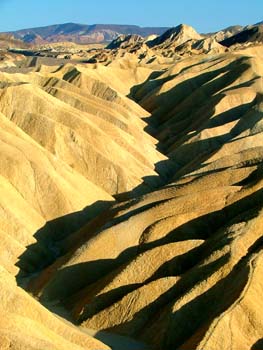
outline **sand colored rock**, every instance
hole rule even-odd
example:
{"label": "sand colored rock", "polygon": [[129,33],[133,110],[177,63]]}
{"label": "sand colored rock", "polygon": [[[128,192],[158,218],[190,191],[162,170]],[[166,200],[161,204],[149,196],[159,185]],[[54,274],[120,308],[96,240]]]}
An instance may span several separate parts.
{"label": "sand colored rock", "polygon": [[[142,130],[147,124],[141,120],[148,113],[107,84],[111,80],[112,87],[117,86],[119,80],[116,77],[116,83],[107,75],[106,68],[79,70],[69,66],[48,75],[39,73],[33,73],[29,75],[11,74],[2,76],[6,81],[6,87],[1,90],[1,112],[42,146],[76,170],[89,180],[105,191],[112,195],[130,191],[142,184],[142,178],[149,175],[156,176],[156,184],[158,184],[158,177],[153,165],[167,159],[155,149],[155,140]],[[154,185],[155,179],[149,183],[144,187]],[[105,83],[101,77],[103,74],[107,78]],[[24,99],[28,100],[24,106]],[[127,162],[131,165],[127,168]],[[116,152],[116,157],[112,155]]]}
{"label": "sand colored rock", "polygon": [[262,43],[263,37],[263,27],[262,23],[257,25],[251,26],[246,27],[241,31],[230,37],[222,41],[221,44],[227,47],[229,47],[238,44],[244,44],[242,45],[249,43]]}
{"label": "sand colored rock", "polygon": [[162,47],[162,48],[174,45],[178,46],[188,41],[189,40],[196,39],[200,39],[203,37],[195,31],[195,29],[190,26],[183,24],[180,25],[176,27],[172,28],[171,28],[163,34],[158,37],[151,42],[147,44],[152,47],[155,46]]}
{"label": "sand colored rock", "polygon": [[[0,69],[0,280],[2,320],[0,324],[0,348],[29,349],[106,349],[115,345],[105,345],[90,336],[106,332],[136,339],[139,343],[130,343],[127,337],[124,343],[142,350],[147,343],[152,349],[214,349],[249,350],[259,348],[262,337],[262,257],[263,123],[262,47],[259,43],[229,51],[210,37],[202,37],[189,26],[181,25],[158,37],[146,40],[138,36],[120,36],[107,49],[95,47],[98,63],[81,64],[72,61],[60,65],[55,57],[51,66],[40,61],[28,60]],[[54,305],[53,310],[61,310],[75,325],[52,314],[44,306]]]}
{"label": "sand colored rock", "polygon": [[69,323],[59,319],[41,305],[15,284],[15,279],[2,267],[0,267],[1,309],[0,334],[0,349],[30,349],[35,350],[52,349],[72,349],[76,350],[87,349],[110,349],[102,343],[82,332]]}

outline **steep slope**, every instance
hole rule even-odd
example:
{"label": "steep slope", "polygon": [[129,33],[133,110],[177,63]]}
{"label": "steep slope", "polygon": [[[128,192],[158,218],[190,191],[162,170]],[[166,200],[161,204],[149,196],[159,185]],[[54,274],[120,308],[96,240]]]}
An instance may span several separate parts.
{"label": "steep slope", "polygon": [[209,53],[213,54],[223,52],[225,51],[224,47],[217,42],[214,37],[208,37],[198,34],[192,27],[182,24],[174,28],[171,28],[162,35],[152,40],[147,42],[147,45],[155,51],[156,53],[166,57],[174,57],[176,60],[182,56],[187,56],[191,55]]}
{"label": "steep slope", "polygon": [[102,63],[105,65],[110,65],[122,59],[123,60],[133,61],[142,66],[147,66],[155,67],[154,69],[159,70],[162,65],[174,63],[184,57],[203,54],[216,54],[226,52],[226,47],[218,43],[214,37],[206,37],[199,35],[192,27],[182,24],[174,28],[171,28],[161,35],[153,38],[149,37],[145,39],[143,37],[136,35],[121,35],[111,42],[105,49],[103,48],[98,49],[93,56],[88,59],[88,62],[93,63]]}
{"label": "steep slope", "polygon": [[184,43],[189,40],[195,39],[198,40],[202,38],[202,36],[198,34],[195,30],[195,29],[190,26],[183,24],[180,25],[176,27],[172,28],[171,28],[161,35],[147,44],[151,47],[156,46],[162,46],[162,48],[167,48],[167,47],[172,45],[174,46],[178,46]]}
{"label": "steep slope", "polygon": [[[89,30],[83,25],[68,24],[64,25],[53,26],[46,28],[36,28],[36,33],[42,33],[57,36],[58,42],[46,42],[37,34],[25,34],[34,40],[36,45],[29,50],[22,51],[15,49],[12,50],[13,53],[22,53],[26,56],[33,56],[33,59],[28,61],[28,66],[45,64],[50,65],[53,59],[53,65],[57,63],[55,59],[60,59],[60,65],[70,62],[74,64],[78,62],[91,64],[102,63],[106,66],[122,61],[131,62],[141,66],[150,66],[155,70],[157,70],[187,56],[205,54],[216,54],[228,51],[226,47],[218,42],[238,32],[241,28],[235,26],[214,34],[200,35],[190,26],[183,24],[165,31],[161,35],[151,34],[134,29],[133,26],[123,29],[123,34],[115,33],[107,46],[100,44],[87,44],[81,43],[77,44],[78,40],[75,36],[79,35],[84,40],[90,35],[94,35],[94,41],[99,40],[96,36],[105,35],[95,31],[105,27],[102,25],[95,25]],[[110,26],[114,28],[119,26]]]}
{"label": "steep slope", "polygon": [[245,28],[239,25],[235,25],[223,29],[217,32],[212,33],[204,34],[204,36],[213,38],[218,42],[220,42],[226,39],[235,35],[244,29]]}
{"label": "steep slope", "polygon": [[0,226],[2,251],[0,259],[4,267],[11,273],[23,277],[26,273],[33,272],[53,261],[59,253],[59,242],[106,208],[115,200],[112,196],[120,198],[128,198],[136,194],[141,194],[162,184],[172,172],[172,166],[165,156],[157,151],[157,141],[143,130],[148,125],[141,119],[149,114],[138,105],[125,97],[131,86],[146,79],[152,71],[148,69],[132,69],[74,66],[68,65],[59,67],[46,67],[30,68],[24,73],[17,68],[14,74],[7,71],[0,73],[1,82],[0,95],[0,116],[1,130],[0,134],[1,152],[0,157],[1,195],[1,217]]}
{"label": "steep slope", "polygon": [[[262,58],[258,50],[248,52],[197,56],[181,60],[163,71],[155,72],[145,82],[133,87],[129,95],[150,113],[147,119],[152,135],[159,140],[159,149],[168,156],[173,165],[168,183],[163,187],[128,201],[116,204],[74,233],[59,243],[64,254],[29,282],[28,289],[43,302],[52,301],[62,303],[83,327],[100,329],[134,337],[150,344],[157,349],[199,349],[207,347],[217,350],[222,349],[222,344],[231,349],[251,349],[261,338],[263,304],[254,302],[262,297],[263,286],[259,277],[262,255],[262,222],[263,158],[262,117],[263,113]],[[222,338],[222,331],[226,327],[232,336]]]}
{"label": "steep slope", "polygon": [[138,35],[132,35],[124,36],[126,35],[121,35],[110,43],[106,48],[111,50],[114,49],[121,48],[126,49],[130,46],[131,46],[142,43],[144,41],[143,37],[142,37]]}
{"label": "steep slope", "polygon": [[0,278],[1,300],[0,308],[1,312],[0,331],[0,349],[43,350],[66,350],[70,349],[75,350],[91,350],[110,349],[108,346],[82,332],[71,324],[59,319],[41,305],[20,288],[16,284],[15,279],[0,265]]}
{"label": "steep slope", "polygon": [[[52,155],[35,142],[11,122],[2,114],[0,114],[1,126],[0,139],[1,149],[0,160],[1,194],[0,198],[1,216],[1,224],[0,228],[1,236],[1,264],[10,272],[15,274],[19,271],[18,267],[23,271],[30,272],[48,263],[55,253],[48,249],[50,240],[57,241],[76,229],[83,223],[87,221],[100,211],[107,207],[114,200],[111,196],[86,179],[62,161]],[[79,210],[79,214],[73,219],[55,223],[34,238],[34,236],[47,222]],[[83,211],[82,210],[98,201],[102,201],[97,206]],[[27,255],[23,258],[18,259],[27,248]],[[56,234],[57,230],[61,232],[60,236]],[[35,247],[36,240],[40,246]]]}
{"label": "steep slope", "polygon": [[[147,125],[142,118],[149,114],[135,103],[124,96],[134,84],[143,81],[152,71],[142,70],[127,72],[122,68],[88,67],[62,66],[61,67],[34,66],[26,68],[4,68],[0,75],[0,149],[0,249],[1,299],[0,306],[2,313],[0,329],[0,348],[25,349],[107,349],[108,347],[88,335],[97,333],[78,329],[71,324],[58,319],[39,303],[18,287],[13,276],[16,276],[18,284],[24,286],[31,275],[36,274],[63,253],[64,240],[70,239],[70,235],[106,209],[116,200],[111,195],[117,196],[128,191],[143,192],[158,185],[163,181],[154,168],[168,159],[156,150],[156,140],[143,130]],[[142,345],[120,338],[109,337],[109,343],[129,344],[132,349],[143,349]],[[160,167],[159,172],[165,176],[170,172],[165,168]],[[128,79],[121,86],[122,74]],[[119,87],[120,93],[113,88]],[[107,342],[108,336],[102,338]]]}
{"label": "steep slope", "polygon": [[[211,38],[202,38],[190,27],[180,26],[165,35],[150,48],[145,40],[138,36],[121,37],[102,53],[106,55],[106,64],[71,64],[46,66],[34,60],[21,62],[14,67],[0,70],[0,249],[0,280],[2,320],[0,326],[0,348],[42,349],[102,349],[107,347],[89,336],[93,329],[135,338],[155,349],[241,349],[250,350],[259,347],[262,338],[263,286],[260,277],[262,273],[263,179],[263,84],[262,46],[258,45],[229,53]],[[52,314],[40,304],[69,312],[77,327]],[[17,286],[14,275],[18,281],[35,299]]]}
{"label": "steep slope", "polygon": [[[175,51],[177,55],[184,56],[182,57],[189,56],[199,54],[217,54],[222,53],[226,51],[225,47],[220,44],[213,38],[204,38],[206,39],[194,40],[189,40],[186,42],[176,47]],[[173,51],[172,53],[169,47],[169,50],[163,52],[164,55],[173,57]]]}
{"label": "steep slope", "polygon": [[[142,130],[147,126],[143,119],[148,113],[114,89],[121,80],[121,76],[116,78],[110,69],[98,68],[80,68],[65,66],[49,71],[44,70],[27,74],[2,74],[3,87],[0,92],[0,110],[4,115],[45,148],[54,155],[68,164],[89,180],[110,194],[115,195],[130,191],[138,187],[139,191],[155,186],[161,182],[155,171],[155,165],[163,161],[167,158],[160,154],[155,148],[156,141]],[[128,90],[123,83],[123,90]],[[28,104],[23,104],[26,99]],[[119,70],[120,74],[125,70]],[[165,168],[163,172],[165,177]]]}
{"label": "steep slope", "polygon": [[222,41],[221,40],[221,44],[227,47],[230,47],[237,44],[254,43],[262,43],[263,39],[263,24],[258,24],[260,25],[250,26],[242,31]]}
{"label": "steep slope", "polygon": [[[200,337],[199,342],[210,333],[204,331],[216,317],[220,317],[232,305],[239,302],[239,294],[245,294],[250,274],[249,269],[250,262],[262,247],[261,238],[262,216],[259,211],[262,206],[262,146],[260,150],[254,150],[257,164],[251,165],[251,157],[246,165],[243,154],[236,155],[236,163],[220,171],[199,177],[184,185],[176,183],[164,189],[127,204],[124,208],[119,207],[111,220],[112,212],[108,214],[107,224],[101,227],[101,219],[97,221],[97,225],[87,226],[75,235],[77,241],[85,242],[59,260],[47,270],[31,285],[31,289],[40,296],[41,300],[62,300],[84,327],[108,330],[125,335],[133,336],[152,344],[158,348],[179,348],[185,342],[191,340],[190,346],[184,348],[195,348],[196,336]],[[251,346],[257,339],[259,327],[247,334],[246,343]],[[224,290],[229,290],[229,296],[219,299]],[[212,348],[217,349],[217,340],[215,335],[215,340],[210,343]],[[251,299],[246,307],[252,310],[253,304]],[[237,339],[234,343],[236,349],[241,342]],[[255,314],[255,322],[260,322],[260,318]],[[240,328],[248,321],[240,321]],[[238,331],[233,325],[233,333]],[[218,303],[217,309],[212,305]]]}
{"label": "steep slope", "polygon": [[156,128],[155,136],[161,141],[163,149],[177,164],[176,178],[199,168],[201,172],[205,170],[204,166],[212,161],[243,149],[247,144],[243,138],[247,138],[253,147],[261,145],[261,127],[262,89],[262,71],[261,58],[255,50],[255,57],[245,56],[245,50],[242,55],[236,54],[219,55],[215,57],[199,59],[194,58],[183,60],[155,79],[148,82],[134,90],[135,99],[145,108],[152,113],[150,121]]}

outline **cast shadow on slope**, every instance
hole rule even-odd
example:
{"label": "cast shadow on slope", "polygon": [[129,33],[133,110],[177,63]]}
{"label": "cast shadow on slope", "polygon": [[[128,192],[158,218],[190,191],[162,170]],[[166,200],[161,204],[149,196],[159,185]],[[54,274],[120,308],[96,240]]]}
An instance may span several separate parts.
{"label": "cast shadow on slope", "polygon": [[[154,75],[160,75],[161,72],[155,72],[143,83],[132,88],[129,96],[152,114],[144,120],[149,124],[149,128],[155,129],[155,132],[148,131],[148,126],[145,131],[147,131],[155,136],[160,133],[159,129],[164,127],[165,122],[171,123],[171,119],[181,123],[180,131],[188,132],[189,121],[195,119],[194,112],[199,110],[205,104],[204,116],[199,116],[198,121],[198,125],[203,119],[208,120],[213,114],[215,107],[225,95],[224,94],[227,90],[226,88],[237,80],[251,66],[246,61],[248,57],[241,57],[235,61],[219,69],[197,75],[181,82],[167,91],[162,93],[158,94],[165,83],[171,81],[179,75],[184,69],[177,74],[171,75],[167,77],[154,80]],[[233,87],[231,88],[250,87],[254,80],[252,80]],[[148,107],[147,99],[150,97],[152,102],[154,101],[152,97],[154,94],[158,95],[154,98],[158,101],[158,105],[154,102]],[[178,129],[170,129],[171,135],[178,134]],[[181,108],[183,106],[185,107],[183,113],[177,113],[178,107]],[[215,96],[214,96],[218,91],[222,91]],[[187,106],[191,106],[191,111]]]}
{"label": "cast shadow on slope", "polygon": [[[158,188],[168,183],[173,177],[175,173],[182,175],[188,170],[199,166],[213,153],[219,150],[222,145],[226,141],[227,135],[216,137],[212,140],[203,140],[187,145],[182,145],[182,148],[177,142],[175,154],[171,158],[155,164],[155,171],[160,175],[144,177],[142,183],[130,192],[118,195],[115,199],[122,200],[129,199]],[[71,232],[75,231],[87,221],[88,212],[97,212],[94,208],[100,207],[102,203],[98,202],[91,207],[78,213],[68,215],[63,218],[59,218],[50,222],[37,232],[35,236],[41,247],[47,247],[47,253],[44,259],[44,263],[40,264],[41,267],[45,266],[50,263],[50,258],[53,259],[59,254],[53,246],[52,241],[60,240]],[[231,71],[238,63],[233,63],[228,66],[214,72],[205,73],[182,83],[164,94],[166,99],[171,100],[173,105],[181,102],[188,97],[189,87],[193,90],[202,89],[202,84],[224,72],[231,75],[233,82],[241,72],[239,68],[236,73],[235,70]],[[30,247],[19,260],[18,267],[25,268],[26,262],[33,259],[33,265],[36,258],[32,258],[39,253],[38,248],[34,254],[34,248]],[[216,88],[212,88],[206,83],[206,90],[211,98],[214,92],[224,87],[226,80],[229,85],[229,78],[225,79],[225,75],[210,84],[215,84]],[[208,120],[213,115],[216,105],[225,94],[221,94],[218,98],[212,100],[206,112],[206,119]],[[153,79],[159,76],[161,72],[154,72],[149,79]],[[236,115],[237,109],[227,112],[228,116]],[[156,119],[154,112],[147,120],[151,126],[151,119]],[[159,81],[160,86],[166,81],[173,78],[169,77]],[[242,71],[247,69],[247,64],[242,63]],[[189,157],[191,157],[190,164],[187,164]],[[183,155],[182,160],[178,152]],[[191,163],[194,157],[194,164]],[[226,118],[222,116],[224,122]],[[181,129],[186,130],[186,126]],[[250,104],[247,108],[251,107]]]}
{"label": "cast shadow on slope", "polygon": [[[184,125],[179,128],[177,123],[168,127],[169,132],[178,133],[178,140],[173,140],[174,136],[168,135],[168,145],[171,149],[171,140],[174,142],[173,149],[170,153],[170,158],[155,164],[155,171],[162,175],[148,176],[144,177],[142,183],[131,191],[116,195],[116,199],[121,201],[133,198],[159,188],[175,179],[180,177],[194,170],[202,167],[204,162],[215,153],[219,151],[222,146],[246,130],[252,128],[261,118],[262,112],[252,118],[242,118],[242,116],[256,104],[262,102],[262,95],[258,94],[254,100],[250,103],[230,109],[220,114],[213,118],[209,125],[206,123],[214,113],[216,106],[226,94],[220,92],[217,96],[211,97],[218,89],[222,89],[228,84],[236,79],[240,73],[240,66],[237,72],[228,70],[237,66],[237,62],[215,72],[206,73],[182,83],[164,94],[170,99],[174,96],[179,97],[178,103],[184,102],[188,95],[185,95],[188,85],[194,87],[194,91],[203,88],[202,86],[206,81],[205,89],[209,94],[202,92],[206,99],[210,98],[209,105],[205,107],[206,112],[200,121],[205,121],[199,126],[189,123],[189,117],[186,121],[189,126]],[[35,236],[40,243],[33,248],[28,249],[20,259],[18,266],[25,270],[25,262],[32,260],[34,265],[35,260],[39,260],[37,256],[39,253],[44,263],[40,264],[42,268],[47,265],[58,256],[58,252],[54,249],[52,241],[59,240],[70,232],[74,232],[92,217],[96,215],[97,211],[96,207],[101,207],[102,203],[99,202],[77,214],[68,215],[63,218],[59,218],[50,222],[37,232]],[[239,118],[241,118],[234,127],[226,134],[205,139],[186,144],[188,136],[179,135],[184,133],[200,132],[205,128],[211,128]],[[34,249],[39,246],[48,246],[48,254],[41,254],[47,249]],[[215,79],[216,75],[227,72],[231,79],[225,75]],[[242,63],[241,67],[243,72],[249,67],[246,63]],[[198,112],[203,99],[194,106]],[[190,121],[196,117],[195,113],[191,113]],[[159,144],[162,144],[161,148],[165,148],[163,139]],[[152,118],[156,119],[154,112],[148,120]],[[207,79],[214,79],[211,83],[207,83]],[[172,119],[178,118],[176,112]],[[212,89],[210,84],[215,85]],[[248,82],[248,86],[252,83]],[[172,104],[176,104],[175,100]],[[179,118],[183,117],[179,114]]]}
{"label": "cast shadow on slope", "polygon": [[[213,99],[213,104],[206,111],[206,123],[202,124],[194,129],[193,126],[188,127],[187,133],[191,134],[191,136],[173,135],[170,139],[167,135],[168,145],[164,146],[164,142],[160,141],[158,148],[166,149],[168,160],[160,162],[155,165],[155,171],[163,176],[148,176],[143,178],[143,183],[130,192],[119,194],[114,198],[123,200],[149,192],[150,189],[157,189],[198,169],[202,169],[206,161],[218,152],[224,145],[240,140],[239,136],[247,130],[251,130],[262,118],[262,112],[257,112],[252,115],[254,107],[263,101],[263,96],[258,93],[252,102],[235,107],[214,117],[210,122],[209,118],[214,114],[216,104],[226,95],[222,94]],[[186,142],[193,136],[193,132],[197,133],[201,132],[205,129],[210,129],[236,120],[236,124],[227,132],[221,135],[195,141],[188,143]]]}
{"label": "cast shadow on slope", "polygon": [[[207,332],[213,321],[223,315],[233,305],[240,299],[242,299],[246,287],[249,282],[250,276],[253,272],[253,268],[250,263],[253,261],[254,255],[263,250],[263,238],[259,237],[249,248],[246,255],[242,257],[240,261],[234,266],[227,276],[219,281],[211,288],[182,307],[175,313],[171,312],[169,328],[167,330],[167,337],[165,343],[165,348],[169,348],[172,346],[180,346],[186,343],[189,347],[196,348]],[[172,327],[177,327],[178,330],[177,334],[171,331]],[[197,336],[189,339],[189,334],[195,334],[197,331]],[[189,316],[191,314],[191,322],[188,322]],[[178,327],[178,324],[182,325],[180,331]],[[207,305],[213,305],[213,307],[207,308]]]}
{"label": "cast shadow on slope", "polygon": [[262,350],[263,348],[263,338],[261,339],[260,339],[252,346],[251,350]]}
{"label": "cast shadow on slope", "polygon": [[[59,278],[55,284],[60,286],[61,289],[67,290],[67,286],[60,281],[67,281],[71,286],[71,282],[74,286],[72,293],[77,292],[79,289],[84,288],[86,283],[91,283],[104,276],[112,270],[125,263],[137,255],[140,250],[146,250],[164,243],[165,242],[169,243],[171,236],[167,235],[168,237],[163,238],[159,241],[153,242],[144,246],[138,246],[127,249],[116,259],[103,259],[92,262],[79,264],[71,267],[65,268],[59,272]],[[51,263],[57,258],[60,252],[56,250],[57,246],[55,242],[67,237],[87,222],[87,214],[91,209],[90,207],[85,209],[85,215],[81,212],[72,214],[59,218],[48,223],[36,233],[37,242],[34,246],[36,247],[43,246],[47,255],[47,260],[40,261],[35,270],[29,270],[28,273],[34,272],[38,272],[43,268]],[[31,260],[32,252],[32,247],[28,247],[27,251],[21,256],[17,266],[26,266],[26,262]],[[209,114],[212,116],[217,102],[216,99],[210,109]],[[206,158],[206,154],[202,159],[198,158],[198,165],[199,167]],[[217,151],[222,146],[222,142],[215,142],[219,146],[211,152]],[[191,154],[194,149],[184,149],[185,153]],[[233,129],[238,132],[244,128],[240,124],[238,129]],[[209,144],[203,143],[200,140],[204,148],[210,147]],[[95,208],[99,206],[104,203],[99,202],[94,204]],[[160,165],[165,168],[167,163],[165,161]],[[18,279],[24,276],[24,273],[18,275]],[[199,220],[206,222],[206,217]],[[172,234],[175,235],[181,230],[178,230]],[[184,238],[186,239],[191,239],[191,235]],[[225,142],[225,135],[222,141]],[[55,285],[50,289],[54,288],[55,293]],[[163,271],[167,270],[166,266]],[[160,183],[161,187],[164,183]],[[83,285],[79,285],[80,281]],[[189,230],[184,229],[185,232]],[[231,114],[229,111],[229,117]],[[45,295],[43,297],[45,300]]]}
{"label": "cast shadow on slope", "polygon": [[168,183],[172,178],[174,174],[174,170],[176,165],[173,160],[168,159],[155,163],[154,170],[158,175],[151,175],[142,177],[142,183],[137,186],[130,191],[119,193],[112,196],[117,200],[121,202],[123,201],[132,199],[137,197],[151,192],[160,188]]}
{"label": "cast shadow on slope", "polygon": [[[153,114],[145,120],[148,124],[144,130],[152,135],[158,140],[157,149],[168,157],[168,159],[155,164],[155,171],[160,175],[154,176],[145,176],[141,184],[129,192],[119,194],[114,197],[118,200],[123,200],[131,198],[135,196],[141,195],[168,183],[172,180],[201,167],[203,162],[220,150],[223,145],[247,129],[252,128],[261,117],[260,112],[257,117],[244,120],[241,119],[254,106],[262,101],[262,97],[259,93],[254,100],[248,103],[231,108],[211,118],[214,114],[217,106],[226,95],[223,91],[214,96],[216,92],[223,89],[237,79],[242,72],[246,71],[250,66],[246,63],[242,63],[235,72],[230,70],[238,64],[235,62],[225,67],[214,72],[204,73],[181,83],[167,92],[160,95],[164,100],[161,107],[168,110],[162,110],[162,115],[165,115],[167,120],[162,121],[158,115],[158,110],[150,111]],[[230,132],[223,135],[212,137],[208,139],[199,140],[191,143],[186,143],[189,139],[207,129],[211,129],[237,120],[240,119]],[[190,98],[191,100],[191,112],[188,107],[183,109],[187,112],[176,111],[182,104],[187,104]],[[245,86],[249,87],[253,82],[253,80],[245,84],[241,84],[235,87]],[[173,78],[169,77],[161,80],[160,87],[166,81]],[[165,100],[172,101],[172,106],[169,102],[165,108]],[[192,97],[197,91],[199,98]],[[221,76],[222,73],[226,73],[225,75]],[[141,85],[147,84],[147,81]]]}
{"label": "cast shadow on slope", "polygon": [[[160,321],[165,330],[164,340],[162,349],[178,348],[187,341],[187,346],[182,347],[185,349],[194,349],[205,334],[214,320],[219,317],[232,305],[238,300],[248,282],[249,276],[251,272],[249,268],[249,263],[255,253],[263,250],[263,241],[261,237],[250,247],[245,257],[241,259],[228,275],[199,296],[194,298],[175,313],[172,312],[172,306],[182,295],[186,295],[194,286],[208,279],[215,272],[228,262],[230,255],[226,254],[217,260],[209,264],[198,267],[194,267],[186,272],[174,287],[163,294],[155,301],[135,314],[131,321],[123,323],[117,327],[109,328],[106,330],[137,337],[144,341],[149,341],[153,336],[154,332],[153,328],[155,323],[160,327]],[[141,331],[149,328],[149,335],[143,331],[142,339],[140,337]],[[169,320],[169,328],[164,324],[165,320]],[[195,337],[196,331],[199,338]]]}
{"label": "cast shadow on slope", "polygon": [[[56,272],[56,277],[51,280],[49,284],[45,287],[40,300],[44,302],[51,300],[59,300],[68,304],[73,295],[80,293],[77,297],[81,297],[81,290],[87,286],[99,281],[108,275],[108,277],[102,283],[106,285],[131,261],[140,254],[154,248],[173,242],[185,241],[193,239],[200,239],[209,240],[217,230],[221,227],[223,222],[229,222],[241,214],[249,208],[259,206],[261,202],[262,194],[262,190],[227,207],[222,210],[203,215],[182,225],[161,238],[152,242],[146,243],[131,247],[125,250],[115,259],[101,259],[90,262],[85,262],[65,267]],[[205,257],[208,251],[215,248],[213,244],[209,243],[205,243],[198,247],[193,249],[187,253],[172,259],[168,262],[163,264],[154,274],[147,279],[144,283],[149,283],[159,278],[177,275],[182,275],[192,268]],[[141,286],[134,283],[134,285],[123,286],[104,295],[99,296],[97,300],[98,307],[94,304],[95,307],[93,312],[98,312],[100,308],[104,308],[113,302],[115,302],[128,293]],[[85,316],[89,317],[93,315],[88,312]],[[229,244],[226,240],[221,244]],[[34,293],[34,283],[31,292]],[[196,276],[200,279],[200,273]]]}
{"label": "cast shadow on slope", "polygon": [[[230,255],[226,254],[220,258],[206,265],[195,267],[186,272],[178,282],[166,292],[157,299],[136,313],[131,321],[123,323],[121,325],[105,329],[108,331],[124,335],[128,335],[148,342],[152,338],[158,342],[155,338],[153,329],[155,321],[158,328],[162,324],[165,330],[165,335],[162,340],[163,345],[161,349],[176,349],[190,339],[189,349],[195,348],[206,332],[213,321],[223,313],[238,300],[247,283],[250,271],[248,265],[249,260],[252,254],[262,249],[262,237],[249,250],[247,256],[242,259],[225,278],[219,281],[206,292],[194,298],[173,314],[171,309],[173,304],[189,291],[197,284],[207,279],[214,273],[228,262]],[[198,337],[191,338],[199,328]],[[168,327],[165,323],[169,320]],[[149,334],[144,331],[149,329]],[[159,337],[159,334],[155,336]]]}
{"label": "cast shadow on slope", "polygon": [[68,214],[47,222],[47,223],[34,234],[34,238],[36,239],[36,243],[28,246],[24,252],[19,258],[18,262],[16,264],[20,270],[16,277],[18,284],[29,274],[36,273],[38,272],[53,262],[60,254],[59,241],[65,239],[74,232],[78,230],[95,216],[107,209],[113,202],[99,200],[96,202],[80,211]]}
{"label": "cast shadow on slope", "polygon": [[[35,234],[37,241],[37,243],[27,248],[27,249],[19,259],[17,265],[21,270],[17,277],[18,281],[22,277],[29,273],[33,273],[39,271],[53,262],[60,254],[59,247],[56,242],[71,236],[69,234],[75,232],[80,228],[105,207],[109,206],[109,202],[104,203],[104,202],[99,201],[91,206],[86,208],[82,211],[77,213],[73,213],[60,218],[58,218],[49,222]],[[246,125],[247,126],[237,124],[231,131],[235,136],[239,133],[245,130],[245,128],[252,127],[257,120],[253,120],[250,126]],[[193,152],[193,145],[188,145],[184,147],[184,154],[191,153]],[[207,158],[203,156],[202,158],[198,157],[197,166],[201,166],[202,162]],[[205,140],[201,141],[197,142],[203,145],[205,142],[205,148],[209,147],[210,143]],[[156,166],[161,166],[165,168],[168,161],[161,162]],[[221,147],[222,142],[215,142],[218,147],[216,150]],[[168,175],[166,181],[161,182],[159,186],[163,185],[168,182]],[[225,135],[223,135],[221,139],[225,141]],[[183,170],[177,169],[178,173]],[[138,189],[135,189],[134,192],[135,194]],[[145,187],[145,184],[139,186]],[[140,189],[137,193],[140,194]],[[120,218],[118,220],[119,223]]]}

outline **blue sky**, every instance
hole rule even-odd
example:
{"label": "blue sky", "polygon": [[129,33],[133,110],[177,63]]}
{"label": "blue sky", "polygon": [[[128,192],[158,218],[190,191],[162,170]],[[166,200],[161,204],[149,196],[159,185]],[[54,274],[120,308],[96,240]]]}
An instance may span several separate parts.
{"label": "blue sky", "polygon": [[173,26],[183,23],[191,25],[201,32],[215,31],[230,25],[239,24],[243,25],[248,24],[252,24],[263,20],[263,0],[149,0],[91,0],[0,0],[0,31],[7,31],[39,26],[70,22],[89,24],[99,23],[124,24],[137,24],[143,26]]}

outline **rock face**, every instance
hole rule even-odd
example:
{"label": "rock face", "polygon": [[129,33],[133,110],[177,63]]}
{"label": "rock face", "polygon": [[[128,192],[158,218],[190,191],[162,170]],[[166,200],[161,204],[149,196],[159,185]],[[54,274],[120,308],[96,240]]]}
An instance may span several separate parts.
{"label": "rock face", "polygon": [[220,42],[235,35],[240,32],[245,28],[239,25],[233,25],[235,26],[231,26],[219,31],[218,32],[205,34],[206,37],[210,37],[214,39],[218,42]]}
{"label": "rock face", "polygon": [[70,349],[75,350],[111,349],[106,345],[82,332],[68,323],[58,318],[42,306],[24,291],[16,285],[15,279],[1,266],[0,271],[1,306],[0,307],[1,311],[0,332],[0,349],[43,350],[66,350]]}
{"label": "rock face", "polygon": [[[263,65],[262,46],[257,44],[237,51],[227,51],[211,37],[202,37],[191,28],[182,25],[150,41],[138,36],[121,36],[107,48],[95,53],[106,57],[104,64],[83,64],[71,62],[67,64],[44,65],[33,58],[0,68],[0,286],[1,296],[0,349],[98,349],[118,348],[104,337],[104,344],[90,336],[91,329],[137,339],[136,349],[144,349],[144,343],[154,349],[220,349],[243,350],[259,349],[262,342],[263,285],[262,281],[263,173]],[[73,324],[51,313],[44,305],[50,309],[62,308]],[[121,342],[120,349],[127,348]]]}
{"label": "rock face", "polygon": [[[163,168],[154,165],[166,161],[167,157],[156,150],[157,141],[143,130],[147,126],[141,117],[147,117],[148,113],[135,103],[113,88],[119,85],[118,73],[103,67],[92,69],[80,67],[66,66],[45,71],[44,66],[40,71],[27,74],[19,74],[1,73],[0,114],[1,126],[0,139],[2,151],[0,155],[1,162],[0,173],[2,180],[1,194],[4,222],[13,226],[13,235],[1,243],[12,247],[13,241],[20,245],[17,254],[2,258],[8,268],[15,272],[14,263],[24,247],[35,242],[32,235],[47,222],[74,212],[80,212],[74,219],[67,219],[65,224],[60,227],[65,234],[54,236],[54,240],[60,240],[67,232],[76,228],[114,201],[113,195],[127,197],[142,193],[161,184],[169,173],[169,167]],[[23,216],[23,206],[29,207]],[[42,256],[34,258],[41,261]],[[111,79],[111,86],[107,84]]]}
{"label": "rock face", "polygon": [[180,25],[176,27],[172,28],[171,28],[161,35],[152,41],[147,44],[150,46],[158,46],[162,45],[163,47],[167,47],[172,45],[174,46],[178,46],[186,42],[186,41],[195,39],[198,40],[202,38],[202,36],[198,34],[195,30],[195,29],[190,26],[183,24]]}
{"label": "rock face", "polygon": [[176,27],[171,28],[163,34],[159,36],[154,35],[144,38],[138,35],[120,35],[115,39],[105,48],[99,48],[91,52],[87,56],[89,63],[102,63],[105,65],[111,65],[126,59],[129,61],[137,61],[137,64],[151,66],[154,62],[156,70],[167,63],[171,64],[176,60],[194,55],[207,54],[218,54],[227,51],[226,47],[220,44],[214,36],[202,36],[196,32],[193,28],[184,24],[182,24]]}
{"label": "rock face", "polygon": [[125,49],[132,45],[135,45],[143,42],[143,37],[142,37],[138,35],[132,35],[124,36],[126,35],[121,35],[110,43],[107,47],[107,49],[111,49],[109,50],[120,48]]}
{"label": "rock face", "polygon": [[262,43],[263,39],[263,24],[258,24],[260,25],[250,26],[242,31],[222,41],[221,44],[227,47],[230,47],[237,44],[255,43]]}
{"label": "rock face", "polygon": [[191,55],[195,54],[212,53],[220,53],[225,51],[224,47],[218,43],[214,37],[206,37],[202,36],[195,31],[194,28],[184,24],[182,24],[174,28],[171,28],[162,35],[150,41],[146,42],[147,46],[154,50],[154,52],[166,57],[171,57]]}

